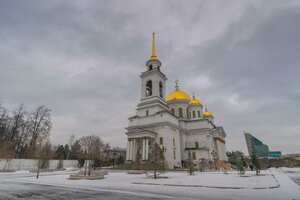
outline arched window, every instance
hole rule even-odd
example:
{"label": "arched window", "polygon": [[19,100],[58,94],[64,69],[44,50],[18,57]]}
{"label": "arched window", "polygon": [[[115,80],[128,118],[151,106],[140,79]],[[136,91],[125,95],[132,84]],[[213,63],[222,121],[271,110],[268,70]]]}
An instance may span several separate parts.
{"label": "arched window", "polygon": [[152,94],[152,82],[153,81],[149,80],[146,85],[146,97],[153,95]]}
{"label": "arched window", "polygon": [[196,117],[194,109],[192,112],[193,114],[193,118],[195,118]]}
{"label": "arched window", "polygon": [[149,71],[153,69],[153,65],[151,65],[153,64],[149,65]]}
{"label": "arched window", "polygon": [[162,99],[163,97],[163,85],[161,81],[159,83],[159,95]]}
{"label": "arched window", "polygon": [[200,112],[200,110],[196,111],[198,112],[198,117],[200,118],[201,117]]}
{"label": "arched window", "polygon": [[175,111],[173,107],[171,110],[171,112],[174,116]]}
{"label": "arched window", "polygon": [[182,108],[179,108],[179,117],[183,117],[183,112]]}

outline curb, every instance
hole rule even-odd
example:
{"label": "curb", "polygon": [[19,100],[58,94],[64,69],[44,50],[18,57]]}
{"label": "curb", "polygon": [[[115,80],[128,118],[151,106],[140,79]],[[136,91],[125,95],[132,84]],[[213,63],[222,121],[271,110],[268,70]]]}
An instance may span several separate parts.
{"label": "curb", "polygon": [[[168,186],[183,187],[197,187],[208,188],[223,189],[246,189],[243,187],[227,187],[215,186],[211,186],[195,185],[186,185],[170,184],[165,184],[151,183],[147,183],[133,182],[132,184],[148,185],[155,185]],[[265,189],[264,187],[263,189]]]}

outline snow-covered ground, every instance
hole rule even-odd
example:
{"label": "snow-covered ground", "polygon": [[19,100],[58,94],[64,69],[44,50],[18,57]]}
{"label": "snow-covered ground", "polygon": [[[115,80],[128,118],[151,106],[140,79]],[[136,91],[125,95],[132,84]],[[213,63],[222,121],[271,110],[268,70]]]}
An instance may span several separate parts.
{"label": "snow-covered ground", "polygon": [[120,171],[109,172],[105,179],[101,180],[69,180],[67,176],[75,172],[59,172],[45,173],[41,174],[40,178],[36,179],[34,174],[24,171],[20,171],[13,173],[6,173],[0,174],[0,199],[101,199],[105,200],[112,199],[141,199],[145,200],[150,199],[206,199],[210,200],[225,199],[245,199],[296,200],[300,200],[300,186],[296,184],[297,178],[300,178],[300,169],[293,169],[284,168],[280,169],[273,169],[266,171],[262,171],[261,176],[255,176],[254,172],[246,172],[246,177],[241,177],[235,172],[230,172],[227,174],[220,172],[215,172],[197,173],[191,177],[185,172],[169,172],[163,175],[169,178],[152,179],[144,175],[130,175]]}

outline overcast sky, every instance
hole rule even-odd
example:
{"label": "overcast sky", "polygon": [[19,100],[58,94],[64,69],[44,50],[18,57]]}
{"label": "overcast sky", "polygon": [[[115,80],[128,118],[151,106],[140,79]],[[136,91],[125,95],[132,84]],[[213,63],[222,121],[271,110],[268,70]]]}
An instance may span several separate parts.
{"label": "overcast sky", "polygon": [[162,70],[168,78],[167,85],[168,93],[174,89],[174,79],[179,78],[180,88],[191,95],[193,91],[200,100],[214,114],[216,124],[224,127],[227,134],[227,150],[240,150],[247,152],[243,131],[251,132],[269,146],[270,150],[280,150],[284,153],[293,153],[300,152],[300,36],[300,1],[198,1],[164,1],[160,0],[142,1],[99,1],[53,0],[49,1],[31,0],[22,1],[8,0],[0,0],[0,96],[4,106],[12,110],[23,102],[29,111],[39,105],[45,105],[51,109],[53,126],[51,137],[54,144],[67,143],[71,134],[75,134],[76,138],[86,135],[94,134],[99,135],[113,146],[126,146],[125,128],[128,124],[128,117],[134,115],[136,106],[140,99],[140,73],[146,70],[145,63],[151,55],[151,32],[156,31],[157,54],[162,64]]}

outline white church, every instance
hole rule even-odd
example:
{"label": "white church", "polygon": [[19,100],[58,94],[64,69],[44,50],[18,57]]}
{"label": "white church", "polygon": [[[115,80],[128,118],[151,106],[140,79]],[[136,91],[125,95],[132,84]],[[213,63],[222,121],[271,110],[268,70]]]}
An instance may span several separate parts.
{"label": "white church", "polygon": [[166,160],[168,164],[169,168],[181,167],[185,160],[187,160],[189,152],[195,164],[202,160],[213,161],[217,160],[222,161],[227,161],[225,142],[226,135],[223,127],[214,125],[214,116],[206,108],[203,112],[203,106],[200,100],[195,97],[195,95],[191,98],[188,94],[180,89],[176,79],[175,90],[166,95],[166,83],[167,77],[161,70],[161,63],[156,56],[155,43],[155,35],[153,32],[152,45],[152,54],[149,60],[146,62],[147,70],[141,73],[141,99],[136,109],[136,115],[129,118],[129,125],[126,129],[126,134],[128,139],[126,157],[127,162],[135,161],[137,154],[140,153],[140,158],[145,162],[148,158],[152,147],[156,142],[163,149]]}

